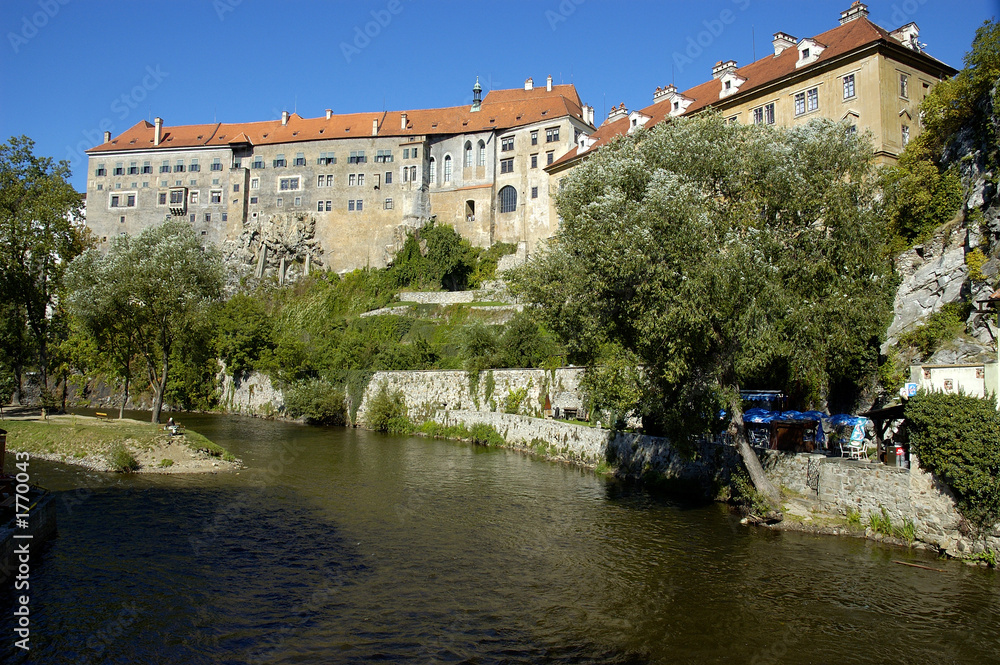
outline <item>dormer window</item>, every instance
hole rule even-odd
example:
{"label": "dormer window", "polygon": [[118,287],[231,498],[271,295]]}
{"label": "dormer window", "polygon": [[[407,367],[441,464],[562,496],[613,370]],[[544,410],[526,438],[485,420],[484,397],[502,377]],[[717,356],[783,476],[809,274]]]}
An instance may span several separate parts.
{"label": "dormer window", "polygon": [[825,46],[810,38],[802,39],[798,44],[799,58],[796,63],[796,68],[811,64],[817,61],[825,48]]}
{"label": "dormer window", "polygon": [[810,48],[806,48],[801,50],[801,59],[808,59],[810,56]]}
{"label": "dormer window", "polygon": [[679,103],[679,101],[674,101],[673,104],[673,109],[674,111],[678,111],[680,106]]}

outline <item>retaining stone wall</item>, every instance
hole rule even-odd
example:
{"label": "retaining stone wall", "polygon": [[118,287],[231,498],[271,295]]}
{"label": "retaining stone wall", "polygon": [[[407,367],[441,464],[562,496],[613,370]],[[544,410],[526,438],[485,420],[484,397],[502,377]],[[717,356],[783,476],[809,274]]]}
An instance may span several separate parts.
{"label": "retaining stone wall", "polygon": [[285,405],[283,393],[274,387],[268,375],[256,372],[236,378],[228,374],[224,367],[217,378],[221,391],[219,409],[226,413],[269,418],[284,413]]}

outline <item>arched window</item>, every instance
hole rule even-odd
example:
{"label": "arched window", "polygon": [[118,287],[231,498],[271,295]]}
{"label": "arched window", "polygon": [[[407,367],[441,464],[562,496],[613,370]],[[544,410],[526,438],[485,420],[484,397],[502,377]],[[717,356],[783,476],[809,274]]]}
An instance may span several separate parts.
{"label": "arched window", "polygon": [[485,166],[486,160],[486,148],[485,144],[483,140],[479,140],[478,145],[478,159],[477,166]]}
{"label": "arched window", "polygon": [[436,161],[434,157],[431,157],[429,161],[429,180],[430,184],[436,184]]}
{"label": "arched window", "polygon": [[473,167],[473,151],[471,142],[467,141],[465,144],[464,159],[464,167]]}
{"label": "arched window", "polygon": [[501,213],[507,213],[516,211],[517,203],[517,190],[512,186],[509,185],[504,187],[499,191],[498,195]]}
{"label": "arched window", "polygon": [[446,155],[444,159],[444,174],[443,181],[447,183],[451,182],[452,176],[452,159],[450,155]]}

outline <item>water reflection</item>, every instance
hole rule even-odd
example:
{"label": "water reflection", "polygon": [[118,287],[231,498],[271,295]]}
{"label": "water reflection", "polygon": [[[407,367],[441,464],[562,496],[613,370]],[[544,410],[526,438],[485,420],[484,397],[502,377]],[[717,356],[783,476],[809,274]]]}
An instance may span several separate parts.
{"label": "water reflection", "polygon": [[[891,560],[924,556],[853,540],[776,533],[743,527],[720,506],[686,506],[561,465],[538,462],[517,454],[440,441],[387,437],[361,431],[314,428],[239,418],[184,416],[184,423],[230,448],[251,467],[239,474],[180,477],[110,477],[39,462],[34,472],[61,494],[58,538],[33,573],[32,663],[274,663],[461,662],[472,663],[987,662],[1000,651],[997,576],[952,562],[934,562],[945,574],[894,565]],[[28,662],[8,643],[2,644],[4,662]],[[0,625],[10,635],[9,612]]]}

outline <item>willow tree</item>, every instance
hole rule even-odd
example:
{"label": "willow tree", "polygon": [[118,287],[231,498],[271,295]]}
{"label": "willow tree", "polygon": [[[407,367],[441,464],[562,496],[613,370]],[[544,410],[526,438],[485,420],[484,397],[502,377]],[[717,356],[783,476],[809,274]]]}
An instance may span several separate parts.
{"label": "willow tree", "polygon": [[556,240],[514,279],[516,289],[538,307],[547,324],[562,335],[571,351],[584,359],[604,343],[613,342],[634,353],[645,364],[646,404],[657,405],[645,417],[647,427],[681,442],[708,431],[720,406],[731,413],[730,431],[756,488],[775,506],[779,499],[745,437],[739,391],[742,384],[763,378],[779,381],[806,404],[823,402],[833,381],[859,379],[875,367],[879,341],[888,324],[895,282],[884,248],[884,229],[879,220],[871,145],[840,124],[819,121],[791,129],[728,124],[716,115],[670,121],[616,140],[593,155],[564,180],[556,202],[563,221]]}
{"label": "willow tree", "polygon": [[222,286],[222,263],[215,248],[202,246],[199,236],[184,222],[169,220],[158,226],[149,228],[135,237],[121,236],[115,239],[106,255],[102,256],[93,251],[84,254],[72,263],[70,283],[78,289],[71,297],[71,311],[84,320],[104,351],[115,358],[126,381],[130,375],[129,365],[133,357],[138,357],[145,365],[154,396],[151,421],[158,424],[169,374],[171,353],[175,343],[206,311],[210,303],[219,297]]}

